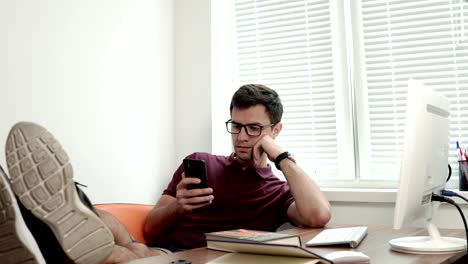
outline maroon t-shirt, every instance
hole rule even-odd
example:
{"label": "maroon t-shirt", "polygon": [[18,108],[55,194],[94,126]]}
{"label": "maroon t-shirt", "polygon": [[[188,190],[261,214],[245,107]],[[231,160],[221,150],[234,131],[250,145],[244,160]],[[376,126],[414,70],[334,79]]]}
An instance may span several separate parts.
{"label": "maroon t-shirt", "polygon": [[[211,205],[196,209],[180,218],[165,234],[157,239],[156,244],[164,244],[192,248],[206,246],[204,233],[241,228],[268,231],[274,231],[282,224],[288,220],[287,209],[293,201],[293,197],[286,182],[280,180],[273,174],[270,165],[266,168],[248,168],[243,170],[241,166],[235,159],[233,153],[230,157],[222,156],[217,156],[205,153],[192,153],[188,158],[205,160],[209,185],[213,190],[214,199]],[[174,174],[172,180],[163,194],[175,197],[177,184],[181,181],[183,169],[181,164]]]}

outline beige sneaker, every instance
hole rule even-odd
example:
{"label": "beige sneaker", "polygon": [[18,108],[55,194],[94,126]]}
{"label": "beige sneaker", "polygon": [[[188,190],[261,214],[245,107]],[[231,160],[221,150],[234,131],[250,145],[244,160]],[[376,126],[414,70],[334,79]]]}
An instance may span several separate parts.
{"label": "beige sneaker", "polygon": [[1,263],[9,264],[24,263],[46,263],[37,244],[25,223],[13,193],[11,189],[9,180],[1,167],[0,168],[0,257]]}
{"label": "beige sneaker", "polygon": [[19,122],[11,129],[6,144],[6,157],[9,173],[12,179],[12,188],[22,204],[28,209],[39,219],[47,224],[51,229],[68,257],[76,263],[90,264],[103,262],[111,254],[114,244],[114,239],[111,232],[95,213],[85,206],[78,197],[73,178],[73,171],[67,155],[57,140],[44,128],[36,124],[27,122]]}

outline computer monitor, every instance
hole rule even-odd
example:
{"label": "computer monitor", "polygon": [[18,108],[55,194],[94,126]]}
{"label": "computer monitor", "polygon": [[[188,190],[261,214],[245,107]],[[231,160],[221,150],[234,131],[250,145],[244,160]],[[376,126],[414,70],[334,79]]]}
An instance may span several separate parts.
{"label": "computer monitor", "polygon": [[406,122],[400,172],[399,184],[394,215],[394,229],[399,229],[405,226],[411,226],[425,221],[429,236],[421,236],[397,238],[390,241],[391,249],[400,252],[421,254],[422,253],[429,254],[446,253],[464,251],[466,247],[466,240],[452,237],[441,237],[437,228],[432,222],[432,218],[437,211],[440,202],[431,201],[432,193],[439,194],[445,187],[448,171],[449,125],[449,104],[447,99],[428,88],[418,81],[410,79],[408,85],[406,112]]}

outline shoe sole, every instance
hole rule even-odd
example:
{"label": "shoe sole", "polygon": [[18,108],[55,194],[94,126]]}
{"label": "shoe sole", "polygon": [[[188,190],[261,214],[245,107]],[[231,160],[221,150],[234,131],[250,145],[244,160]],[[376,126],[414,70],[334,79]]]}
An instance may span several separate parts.
{"label": "shoe sole", "polygon": [[28,263],[34,264],[39,263],[45,263],[39,248],[29,230],[25,224],[15,198],[9,186],[10,184],[3,174],[4,173],[0,172],[0,258],[2,262],[7,264]]}
{"label": "shoe sole", "polygon": [[22,204],[33,213],[36,217],[44,222],[51,228],[65,253],[76,263],[84,264],[101,263],[111,254],[114,244],[114,239],[112,234],[99,217],[84,205],[78,197],[73,180],[73,171],[68,156],[59,143],[46,129],[33,123],[22,122],[15,125],[9,133],[6,146],[6,156],[9,172],[12,179],[12,187]]}

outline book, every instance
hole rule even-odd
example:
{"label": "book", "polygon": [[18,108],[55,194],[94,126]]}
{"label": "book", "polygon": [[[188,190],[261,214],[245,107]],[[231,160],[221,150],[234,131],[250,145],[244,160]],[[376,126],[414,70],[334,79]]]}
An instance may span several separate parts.
{"label": "book", "polygon": [[361,242],[367,234],[368,228],[365,226],[359,226],[355,227],[351,227],[337,228],[326,229],[322,231],[312,239],[306,242],[306,246],[319,246],[338,245],[342,245],[346,244],[353,248],[357,247]]}
{"label": "book", "polygon": [[245,264],[286,264],[284,263],[291,264],[308,264],[331,263],[321,259],[317,259],[294,257],[277,256],[261,255],[255,254],[233,253],[229,253],[222,256],[207,262],[207,264],[236,264],[240,263]]}
{"label": "book", "polygon": [[208,246],[210,249],[210,240],[233,241],[246,241],[257,242],[270,243],[281,244],[296,245],[301,246],[301,241],[299,235],[293,235],[281,233],[273,232],[262,231],[243,229],[237,229],[233,230],[222,231],[207,233],[205,234]]}
{"label": "book", "polygon": [[209,262],[210,264],[221,263],[263,263],[268,264],[281,263],[310,264],[316,263],[327,264],[332,264],[333,262],[326,258],[298,245],[284,244],[277,244],[265,242],[247,241],[237,240],[239,241],[230,241],[210,240],[211,245],[211,249],[232,252],[217,258]]}

